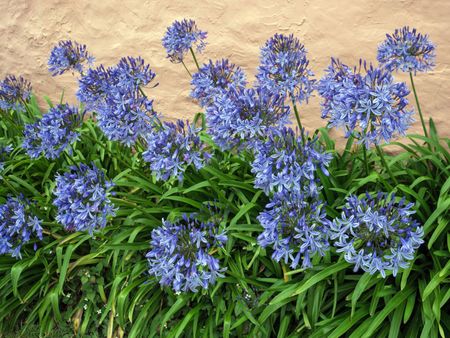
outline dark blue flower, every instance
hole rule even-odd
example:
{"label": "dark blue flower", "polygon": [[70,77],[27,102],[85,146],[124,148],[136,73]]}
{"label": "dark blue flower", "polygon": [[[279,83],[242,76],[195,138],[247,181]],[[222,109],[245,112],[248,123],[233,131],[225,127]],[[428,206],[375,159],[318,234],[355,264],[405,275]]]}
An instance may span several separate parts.
{"label": "dark blue flower", "polygon": [[259,85],[271,92],[288,97],[292,100],[298,102],[307,101],[314,89],[315,80],[311,79],[314,75],[312,71],[308,68],[309,62],[306,56],[307,53],[305,47],[292,34],[288,36],[281,34],[276,34],[269,39],[261,49],[260,62],[257,77]]}
{"label": "dark blue flower", "polygon": [[77,166],[71,166],[70,171],[56,177],[56,186],[54,192],[56,197],[53,202],[57,209],[57,213],[56,220],[63,225],[66,230],[73,231],[88,231],[91,235],[94,231],[106,226],[108,218],[115,215],[115,211],[114,206],[109,198],[110,190],[114,184],[107,180],[103,172],[94,165],[90,167],[85,164],[81,163]]}
{"label": "dark blue flower", "polygon": [[223,246],[227,240],[227,236],[219,228],[216,224],[209,222],[205,223],[198,220],[192,216],[190,217],[184,215],[182,219],[174,223],[163,220],[162,226],[152,230],[151,249],[146,256],[150,265],[149,273],[159,279],[160,284],[164,286],[169,286],[176,292],[198,292],[199,289],[207,289],[216,282],[218,278],[223,277],[222,273],[226,270],[220,267],[218,259],[213,256],[213,253]]}
{"label": "dark blue flower", "polygon": [[24,104],[30,100],[32,88],[30,82],[21,77],[22,76],[16,77],[13,75],[7,75],[4,80],[0,82],[0,109],[5,110],[10,110],[12,109],[21,111],[25,110]]}
{"label": "dark blue flower", "polygon": [[59,42],[52,50],[48,62],[48,67],[53,76],[60,75],[67,71],[83,73],[84,68],[85,64],[91,65],[94,61],[94,58],[87,52],[86,45],[79,44],[75,41],[68,40],[64,40]]}
{"label": "dark blue flower", "polygon": [[208,64],[204,64],[200,69],[200,71],[194,74],[191,82],[192,86],[191,97],[192,97],[199,101],[201,106],[206,106],[214,101],[216,95],[229,91],[231,87],[239,89],[244,89],[246,85],[246,80],[245,75],[241,68],[230,62],[226,59],[223,59],[214,63],[210,60]]}
{"label": "dark blue flower", "polygon": [[392,35],[387,34],[386,39],[378,48],[377,60],[390,71],[399,70],[406,72],[425,72],[433,69],[435,65],[435,45],[429,40],[428,35],[423,35],[419,33],[414,29],[410,30],[410,27],[404,27],[400,29],[396,29]]}
{"label": "dark blue flower", "polygon": [[70,146],[78,139],[79,133],[75,130],[81,126],[82,118],[78,111],[78,109],[67,104],[60,104],[50,109],[43,117],[33,124],[25,125],[24,138],[22,146],[31,158],[37,158],[42,155],[48,159],[57,159],[65,149],[71,150]]}
{"label": "dark blue flower", "polygon": [[172,25],[168,27],[162,41],[163,46],[164,46],[171,61],[177,63],[182,62],[185,54],[192,48],[196,48],[197,52],[202,52],[206,44],[204,41],[207,37],[207,33],[198,29],[194,20],[189,20],[185,19],[181,21],[174,21]]}
{"label": "dark blue flower", "polygon": [[417,249],[423,242],[423,228],[410,216],[415,213],[413,203],[406,204],[404,199],[396,202],[394,194],[378,193],[375,197],[368,194],[360,198],[354,195],[349,196],[342,213],[341,217],[334,220],[330,230],[331,238],[336,240],[334,244],[338,248],[337,252],[343,252],[345,260],[355,265],[355,272],[360,268],[372,274],[379,272],[384,278],[387,271],[392,271],[395,277],[399,269],[407,268]]}
{"label": "dark blue flower", "polygon": [[9,197],[6,199],[6,203],[0,205],[0,254],[11,254],[11,257],[22,258],[21,252],[21,248],[28,242],[43,238],[42,233],[41,220],[31,213],[30,208],[30,202],[22,196],[20,197]]}

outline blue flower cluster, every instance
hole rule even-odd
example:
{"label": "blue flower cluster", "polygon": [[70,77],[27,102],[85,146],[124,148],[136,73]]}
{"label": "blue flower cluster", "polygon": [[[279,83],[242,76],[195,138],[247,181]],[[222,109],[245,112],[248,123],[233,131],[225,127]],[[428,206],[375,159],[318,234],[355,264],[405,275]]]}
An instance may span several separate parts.
{"label": "blue flower cluster", "polygon": [[267,204],[265,210],[257,217],[264,230],[258,237],[258,244],[263,247],[272,246],[273,250],[272,258],[276,261],[284,260],[285,264],[290,263],[290,267],[295,269],[302,259],[302,268],[308,268],[312,266],[310,258],[317,253],[323,256],[329,247],[328,239],[331,222],[326,218],[326,214],[324,208],[324,203],[318,199],[309,199],[303,192],[283,190],[282,192],[275,193],[271,201]]}
{"label": "blue flower cluster", "polygon": [[218,226],[210,222],[206,223],[198,221],[194,216],[189,217],[184,215],[182,219],[174,223],[163,220],[162,226],[153,230],[152,233],[151,245],[152,249],[146,255],[150,266],[149,273],[159,279],[162,286],[169,286],[176,292],[184,292],[188,291],[197,292],[199,288],[206,289],[215,283],[217,278],[222,277],[225,269],[220,267],[218,259],[213,256],[212,252],[223,246],[227,240],[225,233],[220,231]]}
{"label": "blue flower cluster", "polygon": [[257,143],[255,147],[255,158],[252,164],[252,171],[255,175],[255,187],[263,190],[267,195],[272,192],[295,191],[301,192],[306,196],[317,197],[321,188],[316,172],[319,168],[324,174],[328,175],[327,167],[332,159],[332,155],[321,150],[316,138],[303,142],[302,138],[297,136],[293,130],[289,128],[283,128],[281,129],[271,129],[267,136],[267,140]]}
{"label": "blue flower cluster", "polygon": [[79,133],[75,130],[80,127],[82,120],[77,108],[64,104],[60,104],[50,109],[43,117],[33,124],[26,125],[24,131],[24,138],[22,146],[31,158],[37,158],[42,155],[48,159],[55,159],[59,157],[63,151],[69,147],[69,152],[71,151],[70,146],[78,139]]}
{"label": "blue flower cluster", "polygon": [[271,127],[279,128],[289,123],[290,108],[284,104],[284,98],[278,94],[273,94],[262,88],[250,89],[237,89],[232,86],[229,91],[218,93],[215,97],[213,103],[206,107],[206,117],[209,133],[217,145],[223,150],[231,148],[240,144],[244,144],[248,147],[252,146],[255,140],[265,135]]}
{"label": "blue flower cluster", "polygon": [[[378,145],[383,141],[388,142],[399,135],[404,135],[406,131],[414,120],[412,119],[413,112],[406,109],[408,103],[407,96],[409,91],[405,83],[396,83],[389,71],[382,69],[360,64],[359,68],[352,69],[338,60],[332,59],[331,64],[326,71],[326,75],[319,81],[318,90],[324,101],[322,105],[322,118],[329,118],[329,127],[343,127],[346,131],[346,137],[353,135],[369,148],[371,144]],[[361,69],[365,69],[365,74],[361,73]]]}
{"label": "blue flower cluster", "polygon": [[244,73],[241,68],[230,62],[226,58],[213,63],[210,59],[209,63],[203,65],[198,72],[193,75],[191,85],[192,83],[192,87],[191,97],[196,98],[202,107],[207,106],[213,103],[216,96],[219,94],[225,93],[229,91],[231,87],[241,90],[246,87],[246,78]]}
{"label": "blue flower cluster", "polygon": [[[0,170],[1,172],[4,168],[4,161],[6,161],[7,155],[12,152],[13,148],[11,145],[6,145],[8,146],[0,146]],[[1,180],[1,176],[0,174],[0,178]]]}
{"label": "blue flower cluster", "polygon": [[155,74],[142,58],[127,57],[122,59],[115,67],[104,68],[102,65],[94,69],[89,69],[86,74],[79,79],[79,89],[77,93],[78,99],[85,104],[89,110],[95,110],[100,128],[110,140],[115,140],[130,146],[134,144],[138,137],[142,136],[150,130],[153,119],[156,115],[153,109],[153,101],[148,99],[141,89],[147,85],[154,79]]}
{"label": "blue flower cluster", "polygon": [[307,60],[305,47],[292,34],[288,36],[281,34],[276,34],[269,39],[261,49],[260,62],[257,77],[260,86],[271,92],[287,97],[288,96],[294,101],[298,102],[307,101],[313,91],[315,86],[315,82],[312,78],[314,75],[312,71],[308,69],[309,61]]}
{"label": "blue flower cluster", "polygon": [[419,33],[414,29],[410,30],[410,27],[404,27],[396,30],[392,35],[387,34],[386,39],[378,48],[377,60],[386,68],[390,71],[399,70],[405,72],[425,72],[433,69],[435,62],[435,46],[429,39],[427,35],[423,35]]}
{"label": "blue flower cluster", "polygon": [[70,171],[56,177],[56,186],[54,193],[56,197],[52,203],[58,208],[56,219],[66,230],[73,231],[88,231],[91,235],[94,230],[105,227],[108,216],[115,216],[115,211],[114,206],[109,198],[109,191],[114,184],[106,179],[104,173],[94,165],[91,167],[85,164],[81,163],[77,166],[71,166]]}
{"label": "blue flower cluster", "polygon": [[172,25],[168,27],[166,32],[162,40],[162,43],[166,50],[169,58],[172,62],[177,63],[182,62],[185,55],[192,48],[196,48],[197,52],[202,52],[206,45],[205,40],[207,36],[207,33],[198,29],[194,20],[189,20],[185,19],[181,21],[174,21]]}
{"label": "blue flower cluster", "polygon": [[84,68],[85,64],[91,65],[94,61],[94,57],[87,52],[86,45],[79,44],[78,42],[69,40],[65,40],[59,42],[52,50],[48,62],[48,67],[53,76],[60,75],[67,71],[78,72],[82,75]]}
{"label": "blue flower cluster", "polygon": [[[22,197],[8,197],[5,203],[0,205],[0,254],[10,254],[13,257],[22,259],[21,251],[22,247],[28,242],[43,238],[42,233],[41,221],[34,215],[30,211],[30,202],[21,196]],[[36,251],[36,243],[34,247]]]}
{"label": "blue flower cluster", "polygon": [[400,268],[407,268],[410,262],[414,257],[415,252],[423,242],[424,231],[410,215],[416,213],[413,209],[414,203],[405,204],[404,198],[396,203],[395,196],[379,192],[376,196],[366,195],[360,199],[354,195],[349,196],[341,217],[334,220],[330,230],[331,238],[336,240],[334,245],[339,248],[337,252],[344,252],[344,257],[347,262],[355,264],[355,272],[360,268],[372,274],[379,271],[384,278],[387,271],[391,271],[395,277]]}
{"label": "blue flower cluster", "polygon": [[25,111],[24,103],[30,101],[32,88],[31,83],[20,76],[16,77],[13,75],[7,75],[4,80],[0,82],[0,109],[5,110],[9,110],[13,109],[19,111]]}
{"label": "blue flower cluster", "polygon": [[142,154],[143,159],[150,164],[150,168],[158,180],[167,180],[171,177],[176,177],[179,181],[183,181],[184,173],[188,166],[192,164],[198,170],[202,168],[209,160],[211,156],[205,149],[205,145],[200,139],[198,132],[201,130],[190,125],[187,120],[186,124],[181,120],[177,120],[177,124],[166,122],[159,128],[155,128],[144,137],[147,144],[146,149]]}

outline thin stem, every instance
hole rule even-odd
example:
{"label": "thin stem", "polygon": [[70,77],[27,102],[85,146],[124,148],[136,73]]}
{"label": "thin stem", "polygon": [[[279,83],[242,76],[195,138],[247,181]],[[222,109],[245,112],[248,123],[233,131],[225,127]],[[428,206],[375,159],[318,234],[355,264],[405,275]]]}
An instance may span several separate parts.
{"label": "thin stem", "polygon": [[303,143],[305,143],[306,142],[303,127],[300,118],[299,113],[297,107],[295,103],[295,100],[292,100],[293,107],[294,111],[298,126],[299,126],[302,139]]}
{"label": "thin stem", "polygon": [[379,145],[376,145],[376,148],[379,155],[382,163],[385,168],[387,171],[389,175],[395,184],[398,185],[398,181],[397,180],[393,174],[391,170],[387,164],[386,160],[385,159],[383,150],[381,149]]}
{"label": "thin stem", "polygon": [[425,136],[428,137],[428,134],[423,116],[421,109],[421,108],[416,90],[413,78],[412,72],[409,72],[411,83],[415,99],[419,114],[420,118],[424,133]]}
{"label": "thin stem", "polygon": [[363,144],[362,146],[363,150],[363,154],[365,165],[366,176],[370,175],[369,174],[369,166],[367,158],[367,150],[365,145]]}
{"label": "thin stem", "polygon": [[194,52],[191,46],[190,50],[191,54],[192,54],[193,58],[198,70],[200,71],[199,63],[198,62]]}
{"label": "thin stem", "polygon": [[186,66],[184,62],[185,61],[181,61],[182,64],[189,75],[191,78],[192,76],[192,74],[191,73]]}

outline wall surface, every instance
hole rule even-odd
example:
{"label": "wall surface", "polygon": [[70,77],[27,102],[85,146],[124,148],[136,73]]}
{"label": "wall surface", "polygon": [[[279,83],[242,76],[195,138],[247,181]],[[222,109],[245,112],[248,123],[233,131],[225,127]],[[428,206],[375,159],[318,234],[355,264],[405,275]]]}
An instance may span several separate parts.
{"label": "wall surface", "polygon": [[[344,63],[355,64],[361,57],[375,62],[377,45],[396,28],[406,25],[414,26],[421,32],[429,34],[432,40],[437,46],[437,66],[431,73],[418,75],[416,82],[425,115],[433,117],[442,135],[450,136],[450,20],[450,0],[302,0],[229,1],[213,0],[199,1],[171,0],[167,1],[137,0],[126,1],[112,0],[95,1],[87,0],[0,0],[0,77],[10,73],[22,75],[31,80],[36,94],[41,97],[45,95],[57,100],[64,89],[67,100],[73,102],[77,82],[70,73],[54,78],[47,72],[47,61],[51,47],[61,39],[72,39],[85,44],[96,58],[97,64],[114,65],[122,55],[141,56],[149,63],[157,74],[158,87],[146,92],[155,99],[155,108],[167,118],[190,118],[200,109],[189,97],[189,79],[182,65],[170,63],[160,42],[166,28],[176,19],[189,18],[195,19],[200,29],[208,31],[208,45],[204,54],[200,56],[201,61],[225,57],[244,68],[252,82],[258,62],[260,46],[275,33],[292,33],[304,43],[309,53],[310,65],[317,76],[321,76],[329,61],[330,56],[339,57]],[[325,121],[320,118],[320,100],[315,96],[307,106],[301,106],[302,118],[305,126],[309,129],[325,126]],[[409,80],[404,74],[396,74],[398,80]],[[417,121],[412,131],[420,132],[420,125]],[[192,61],[188,66],[194,70]]]}

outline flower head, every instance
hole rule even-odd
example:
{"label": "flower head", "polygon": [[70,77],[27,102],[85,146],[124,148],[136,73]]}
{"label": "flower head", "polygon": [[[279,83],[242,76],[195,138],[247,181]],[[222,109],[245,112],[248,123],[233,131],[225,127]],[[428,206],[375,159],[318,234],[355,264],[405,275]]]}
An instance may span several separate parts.
{"label": "flower head", "polygon": [[184,173],[189,165],[193,164],[197,170],[201,169],[209,160],[211,156],[205,149],[205,146],[200,139],[199,134],[200,129],[190,125],[189,122],[184,123],[182,120],[177,120],[176,124],[168,122],[164,123],[161,128],[154,128],[145,138],[147,145],[147,149],[142,153],[143,158],[146,162],[150,163],[150,167],[158,180],[167,180],[171,177],[175,177],[182,182]]}
{"label": "flower head", "polygon": [[194,20],[189,20],[185,19],[181,21],[174,21],[172,25],[168,27],[166,32],[162,40],[162,43],[166,50],[169,58],[172,62],[177,63],[182,62],[185,54],[192,48],[196,48],[197,52],[202,52],[206,44],[204,41],[207,37],[207,33],[198,29]]}
{"label": "flower head", "polygon": [[365,66],[353,69],[343,64],[338,60],[332,59],[331,65],[327,68],[326,75],[319,81],[318,90],[323,99],[322,108],[322,118],[329,118],[329,127],[343,127],[346,131],[346,137],[353,135],[369,148],[371,144],[377,145],[383,142],[388,142],[394,138],[404,134],[414,120],[412,116],[413,112],[407,110],[408,101],[406,96],[410,93],[405,83],[394,82],[393,76],[389,71],[364,64]]}
{"label": "flower head", "polygon": [[326,217],[323,202],[317,199],[310,199],[301,192],[285,190],[275,194],[264,210],[258,217],[258,219],[264,229],[262,233],[258,236],[258,244],[263,247],[271,246],[273,250],[272,258],[278,262],[282,260],[287,264],[290,262],[291,268],[295,269],[302,260],[302,268],[307,268],[312,266],[310,258],[317,253],[323,256],[328,249],[329,245],[328,240],[328,230],[331,223]]}
{"label": "flower head", "polygon": [[58,174],[56,178],[56,186],[54,193],[56,197],[52,203],[58,208],[56,219],[66,230],[73,231],[88,231],[91,235],[94,230],[105,227],[107,222],[107,218],[115,215],[114,206],[109,198],[109,191],[114,184],[106,179],[104,173],[93,164],[91,168],[85,164],[81,163],[77,166],[71,166],[69,171],[62,175]]}
{"label": "flower head", "polygon": [[288,36],[281,34],[276,34],[269,39],[261,49],[260,62],[257,77],[259,85],[265,88],[269,91],[288,97],[292,100],[298,102],[307,101],[314,89],[315,80],[312,79],[313,73],[308,67],[309,63],[306,56],[307,53],[304,46],[292,34]]}
{"label": "flower head", "polygon": [[230,62],[226,59],[222,59],[213,63],[210,59],[209,63],[203,65],[198,72],[193,75],[191,83],[193,88],[192,87],[191,97],[196,98],[202,106],[206,106],[214,101],[216,95],[229,91],[231,87],[239,89],[244,89],[246,85],[245,75],[241,68]]}
{"label": "flower head", "polygon": [[435,45],[429,40],[428,35],[423,35],[417,32],[416,29],[411,29],[407,26],[400,29],[396,29],[392,35],[387,34],[386,39],[378,48],[377,60],[389,71],[400,70],[404,72],[425,72],[433,69],[435,62]]}
{"label": "flower head", "polygon": [[7,75],[4,80],[0,82],[0,109],[6,110],[15,109],[22,111],[26,110],[23,104],[29,101],[31,97],[31,93],[32,89],[30,82],[21,77],[22,76],[16,77],[13,75]]}
{"label": "flower head", "polygon": [[86,45],[79,44],[78,42],[69,40],[64,40],[59,42],[52,50],[48,62],[48,67],[53,76],[60,75],[68,71],[77,72],[82,73],[84,69],[85,64],[91,64],[94,62],[94,58],[87,51]]}
{"label": "flower head", "polygon": [[42,155],[48,159],[55,159],[59,157],[63,151],[69,147],[78,139],[79,134],[76,130],[81,124],[82,120],[77,108],[64,104],[60,104],[50,109],[43,117],[33,124],[26,125],[24,132],[24,140],[22,146],[31,158],[37,158]]}
{"label": "flower head", "polygon": [[152,238],[150,244],[152,248],[146,255],[150,266],[149,273],[159,279],[161,285],[165,286],[169,286],[176,292],[198,292],[198,288],[207,289],[211,285],[215,284],[217,278],[223,277],[222,273],[226,270],[220,267],[218,259],[214,257],[212,253],[218,248],[222,247],[227,240],[227,236],[219,230],[218,225],[210,222],[204,223],[191,216],[184,215],[182,219],[174,223],[163,220],[162,226],[152,231]]}
{"label": "flower head", "polygon": [[337,252],[344,252],[344,257],[347,262],[355,264],[355,272],[360,268],[372,274],[379,272],[384,278],[387,271],[392,271],[395,277],[399,269],[407,268],[417,249],[423,242],[423,230],[411,216],[415,213],[413,209],[414,203],[405,204],[404,198],[397,203],[393,194],[379,193],[375,196],[367,195],[359,199],[354,194],[348,197],[341,217],[334,220],[330,230],[332,239],[336,239],[334,245],[338,248]]}
{"label": "flower head", "polygon": [[22,258],[21,252],[21,248],[28,242],[43,238],[42,233],[41,220],[31,213],[30,208],[30,202],[21,196],[22,197],[9,197],[6,199],[6,203],[0,205],[0,254],[11,254],[11,257]]}

